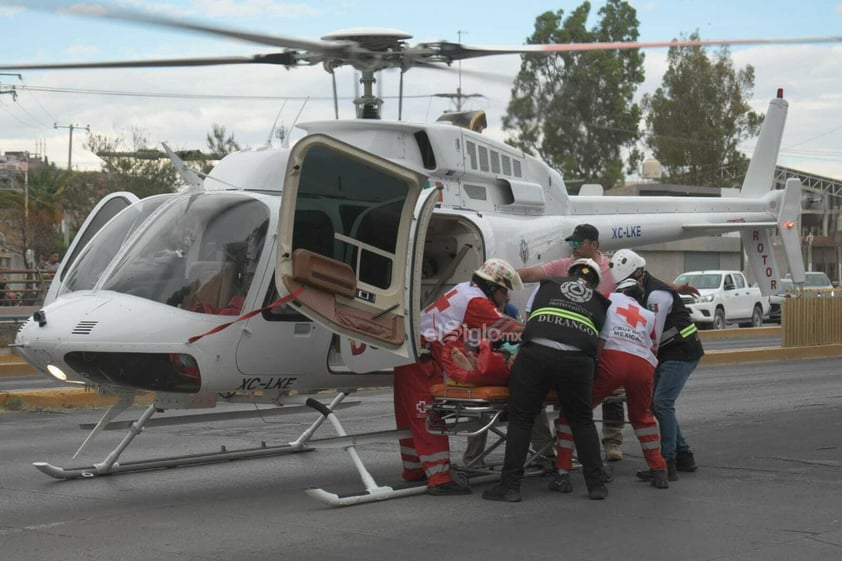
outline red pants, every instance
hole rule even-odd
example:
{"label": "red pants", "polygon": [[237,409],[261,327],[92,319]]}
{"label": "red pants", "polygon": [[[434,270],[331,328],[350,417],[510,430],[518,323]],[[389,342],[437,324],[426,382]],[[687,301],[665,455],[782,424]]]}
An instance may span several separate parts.
{"label": "red pants", "polygon": [[400,440],[400,450],[403,467],[402,478],[408,481],[419,481],[426,477],[429,487],[451,482],[449,441],[447,436],[429,434],[426,429],[426,421],[432,399],[431,385],[442,382],[442,372],[434,360],[427,360],[404,366],[396,367],[394,371],[394,404],[397,429],[410,429],[412,437]]}
{"label": "red pants", "polygon": [[[621,351],[611,350],[602,350],[597,366],[597,375],[593,385],[592,403],[594,407],[600,403],[616,389],[625,387],[629,419],[639,441],[648,466],[654,470],[666,469],[666,463],[660,452],[660,436],[657,424],[651,410],[654,372],[655,367],[644,359]],[[570,429],[565,418],[560,413],[558,424],[558,441],[557,468],[568,471],[572,468],[573,441]]]}

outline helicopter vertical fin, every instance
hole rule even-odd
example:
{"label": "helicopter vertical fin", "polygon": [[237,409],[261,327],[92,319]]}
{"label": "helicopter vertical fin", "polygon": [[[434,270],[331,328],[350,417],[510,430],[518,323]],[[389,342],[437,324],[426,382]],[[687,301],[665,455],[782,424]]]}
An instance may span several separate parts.
{"label": "helicopter vertical fin", "polygon": [[[782,98],[782,91],[779,90],[776,98],[771,101],[740,192],[740,198],[760,198],[774,188],[774,175],[789,104]],[[750,267],[759,284],[763,295],[767,296],[778,291],[781,276],[773,248],[771,236],[771,228],[754,228],[741,231],[741,236]],[[800,201],[801,187],[799,181],[790,179],[786,184],[777,223],[789,268],[793,275],[803,274],[803,259],[801,255],[799,234],[797,226],[800,213]]]}
{"label": "helicopter vertical fin", "polygon": [[771,100],[740,192],[741,198],[758,198],[770,191],[773,185],[774,174],[788,109],[788,102],[782,98],[782,91],[778,91],[778,98]]}

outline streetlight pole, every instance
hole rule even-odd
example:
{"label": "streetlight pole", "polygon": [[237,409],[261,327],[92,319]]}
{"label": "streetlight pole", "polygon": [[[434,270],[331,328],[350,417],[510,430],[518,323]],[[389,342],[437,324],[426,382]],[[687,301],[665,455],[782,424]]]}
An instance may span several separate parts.
{"label": "streetlight pole", "polygon": [[[26,150],[25,155],[26,160],[24,164],[24,181],[25,203],[24,230],[25,248],[27,248],[30,242],[29,237],[29,204],[28,181],[29,153]],[[29,265],[27,262],[27,268]]]}
{"label": "streetlight pole", "polygon": [[56,123],[54,123],[54,129],[65,128],[69,128],[69,137],[68,160],[68,164],[67,168],[69,172],[71,170],[72,160],[73,133],[73,129],[83,129],[90,133],[90,129],[89,125],[82,127],[79,125],[70,124],[68,125],[59,125]]}

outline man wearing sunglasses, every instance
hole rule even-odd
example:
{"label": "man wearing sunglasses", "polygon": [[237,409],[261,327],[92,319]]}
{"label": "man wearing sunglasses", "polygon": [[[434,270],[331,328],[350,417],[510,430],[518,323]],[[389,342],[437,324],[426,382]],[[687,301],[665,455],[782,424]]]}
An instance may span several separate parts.
{"label": "man wearing sunglasses", "polygon": [[537,282],[549,278],[555,278],[567,276],[569,268],[576,259],[586,258],[594,260],[600,266],[601,280],[597,290],[602,294],[606,296],[614,291],[615,286],[610,273],[610,259],[599,251],[599,230],[591,224],[579,224],[574,229],[564,240],[572,250],[572,256],[554,260],[544,264],[518,270],[521,280],[525,283]]}

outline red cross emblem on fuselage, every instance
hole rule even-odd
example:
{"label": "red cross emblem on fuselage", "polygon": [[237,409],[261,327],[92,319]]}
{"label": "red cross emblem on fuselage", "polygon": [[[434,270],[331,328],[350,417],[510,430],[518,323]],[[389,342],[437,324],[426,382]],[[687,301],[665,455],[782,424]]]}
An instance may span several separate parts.
{"label": "red cross emblem on fuselage", "polygon": [[637,306],[630,305],[625,308],[617,308],[617,315],[623,316],[626,320],[628,324],[635,328],[637,327],[638,323],[645,324],[645,318],[640,314]]}

